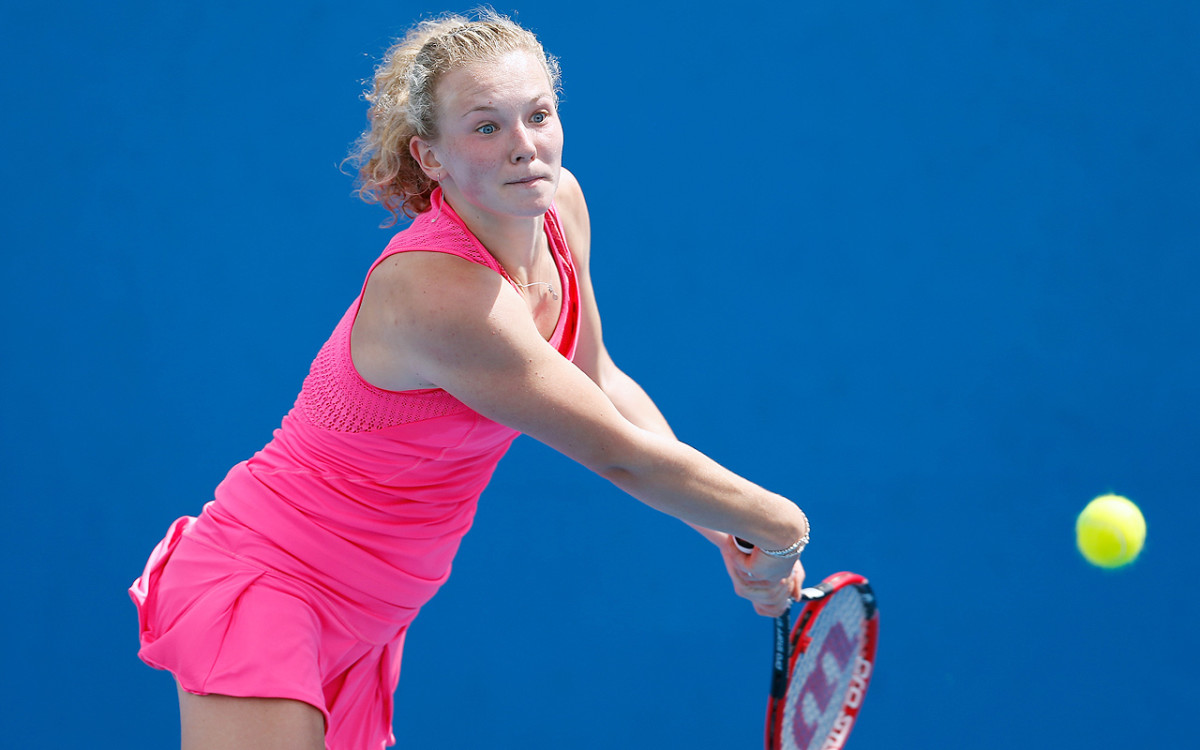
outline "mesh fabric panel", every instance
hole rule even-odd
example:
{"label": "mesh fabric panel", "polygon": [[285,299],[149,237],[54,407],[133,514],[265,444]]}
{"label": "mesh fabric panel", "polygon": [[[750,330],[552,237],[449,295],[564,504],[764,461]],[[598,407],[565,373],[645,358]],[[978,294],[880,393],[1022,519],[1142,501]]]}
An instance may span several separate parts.
{"label": "mesh fabric panel", "polygon": [[468,410],[464,404],[443,390],[433,389],[399,392],[387,391],[366,383],[354,368],[350,354],[350,336],[356,305],[348,312],[314,360],[296,403],[297,411],[311,424],[337,432],[370,432]]}

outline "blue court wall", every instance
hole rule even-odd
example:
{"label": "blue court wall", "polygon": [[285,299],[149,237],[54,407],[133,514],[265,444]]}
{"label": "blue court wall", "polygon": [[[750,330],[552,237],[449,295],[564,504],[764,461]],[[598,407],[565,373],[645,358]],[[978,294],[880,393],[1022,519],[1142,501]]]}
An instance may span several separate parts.
{"label": "blue court wall", "polygon": [[[682,439],[805,507],[814,529],[805,564],[812,580],[848,568],[872,578],[883,614],[877,675],[852,748],[1161,747],[1196,735],[1184,707],[1192,670],[1197,469],[1200,194],[1200,13],[1192,2],[804,2],[751,4],[499,4],[535,31],[564,64],[566,161],[586,188],[594,224],[594,271],[610,350],[656,399]],[[338,164],[365,122],[361,83],[390,39],[432,6],[297,0],[288,3],[6,2],[0,9],[4,362],[0,372],[4,521],[5,744],[14,747],[171,747],[177,730],[172,682],[136,660],[136,617],[124,591],[171,519],[198,511],[228,467],[261,446],[292,402],[308,365],[389,236],[380,210],[357,203]],[[771,625],[733,597],[716,554],[683,525],[646,509],[546,448],[522,438],[495,477],[449,583],[411,629],[394,724],[401,747],[752,748],[759,744]],[[1091,497],[1114,490],[1142,504],[1151,530],[1142,560],[1116,573],[1089,568],[1073,550],[1073,517]]]}

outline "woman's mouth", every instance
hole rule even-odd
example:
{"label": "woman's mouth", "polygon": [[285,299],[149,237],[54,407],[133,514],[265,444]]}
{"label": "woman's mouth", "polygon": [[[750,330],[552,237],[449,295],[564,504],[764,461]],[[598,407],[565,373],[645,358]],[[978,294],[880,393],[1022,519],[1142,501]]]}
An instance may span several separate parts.
{"label": "woman's mouth", "polygon": [[526,177],[511,181],[507,184],[517,185],[530,184],[548,178],[538,175],[532,175]]}

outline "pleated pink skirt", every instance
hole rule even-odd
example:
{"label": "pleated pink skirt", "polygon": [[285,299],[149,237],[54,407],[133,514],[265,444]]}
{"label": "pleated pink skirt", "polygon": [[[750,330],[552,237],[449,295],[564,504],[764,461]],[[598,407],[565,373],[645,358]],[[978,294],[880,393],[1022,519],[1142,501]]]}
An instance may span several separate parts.
{"label": "pleated pink skirt", "polygon": [[398,622],[393,611],[387,618],[339,599],[338,594],[258,564],[218,545],[221,536],[206,534],[193,517],[178,518],[150,556],[144,571],[129,590],[139,614],[141,657],[149,666],[170,671],[183,689],[191,693],[293,699],[313,705],[325,715],[328,750],[380,749],[395,742],[392,733],[393,694],[398,682],[402,649],[408,622]]}

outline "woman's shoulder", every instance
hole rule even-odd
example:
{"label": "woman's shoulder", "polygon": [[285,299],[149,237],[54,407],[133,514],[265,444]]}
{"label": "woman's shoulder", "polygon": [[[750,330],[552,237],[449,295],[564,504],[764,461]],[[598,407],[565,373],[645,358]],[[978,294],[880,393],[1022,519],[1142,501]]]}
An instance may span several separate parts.
{"label": "woman's shoulder", "polygon": [[436,300],[465,288],[468,295],[475,294],[485,288],[489,289],[497,284],[500,278],[493,270],[455,254],[429,250],[413,250],[413,251],[394,253],[382,259],[372,271],[367,282],[368,287],[386,288],[394,291],[399,297],[410,300],[423,298]]}
{"label": "woman's shoulder", "polygon": [[567,241],[574,255],[586,258],[590,251],[590,220],[586,202],[581,185],[573,173],[563,167],[555,199],[555,203],[560,221],[567,236]]}
{"label": "woman's shoulder", "polygon": [[581,185],[575,175],[564,167],[561,170],[559,183],[555,198],[555,202],[560,218],[564,220],[576,218],[580,214],[586,215],[586,203]]}

